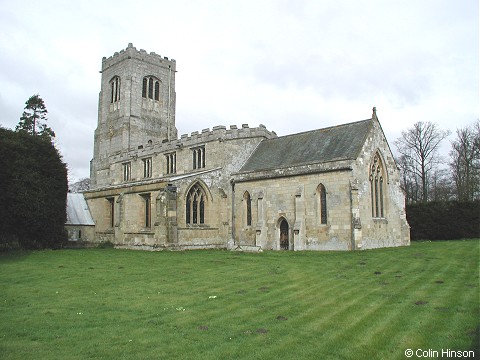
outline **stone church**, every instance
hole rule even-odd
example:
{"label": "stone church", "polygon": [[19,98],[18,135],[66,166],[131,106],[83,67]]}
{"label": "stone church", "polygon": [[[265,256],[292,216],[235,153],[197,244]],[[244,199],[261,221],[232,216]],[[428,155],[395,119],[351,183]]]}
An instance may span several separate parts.
{"label": "stone church", "polygon": [[83,194],[94,224],[90,242],[110,241],[120,248],[157,249],[195,249],[218,248],[257,250],[352,250],[410,245],[410,238],[398,170],[374,108],[370,119],[280,137],[263,125],[219,126],[178,136],[175,124],[175,83],[176,61],[137,49],[130,43],[127,48],[102,61],[101,89],[99,97],[98,123],[94,136],[94,153],[91,162],[91,189]]}

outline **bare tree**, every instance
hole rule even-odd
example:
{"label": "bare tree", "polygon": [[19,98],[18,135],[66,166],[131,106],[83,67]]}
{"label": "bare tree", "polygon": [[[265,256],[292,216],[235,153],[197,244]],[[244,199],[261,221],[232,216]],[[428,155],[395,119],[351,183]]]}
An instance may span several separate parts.
{"label": "bare tree", "polygon": [[478,119],[474,124],[457,130],[457,137],[452,143],[452,148],[450,152],[450,166],[458,200],[463,201],[470,201],[480,197],[480,122]]}
{"label": "bare tree", "polygon": [[441,161],[438,155],[438,151],[441,141],[445,139],[451,132],[445,131],[438,128],[437,124],[430,122],[416,122],[412,128],[402,132],[402,136],[394,142],[398,151],[404,159],[405,163],[408,167],[407,172],[420,181],[420,185],[415,190],[419,193],[419,197],[415,197],[416,201],[420,200],[426,203],[429,199],[429,187],[432,185],[431,178]]}
{"label": "bare tree", "polygon": [[434,201],[451,201],[454,197],[454,192],[452,184],[452,180],[447,168],[439,168],[434,171],[431,175],[430,180],[431,184],[429,196],[429,200]]}
{"label": "bare tree", "polygon": [[90,189],[90,179],[88,178],[83,178],[73,183],[69,184],[69,192],[76,193],[78,193],[86,191]]}
{"label": "bare tree", "polygon": [[414,203],[418,201],[419,191],[418,193],[419,185],[418,177],[415,174],[411,172],[412,164],[410,160],[406,157],[402,155],[396,161],[400,169],[401,177],[401,187],[404,192],[406,200],[408,204]]}

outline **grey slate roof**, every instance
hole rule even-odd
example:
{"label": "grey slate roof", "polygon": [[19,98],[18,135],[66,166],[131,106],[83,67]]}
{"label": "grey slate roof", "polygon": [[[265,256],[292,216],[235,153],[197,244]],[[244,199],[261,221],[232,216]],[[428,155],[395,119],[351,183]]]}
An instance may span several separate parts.
{"label": "grey slate roof", "polygon": [[282,168],[307,164],[312,163],[320,163],[341,160],[356,159],[365,141],[367,135],[372,125],[372,119],[360,121],[327,128],[310,131],[271,139],[263,140],[243,166],[239,172],[242,173],[256,171]]}
{"label": "grey slate roof", "polygon": [[79,193],[67,193],[67,218],[66,225],[95,225],[87,204],[83,194]]}

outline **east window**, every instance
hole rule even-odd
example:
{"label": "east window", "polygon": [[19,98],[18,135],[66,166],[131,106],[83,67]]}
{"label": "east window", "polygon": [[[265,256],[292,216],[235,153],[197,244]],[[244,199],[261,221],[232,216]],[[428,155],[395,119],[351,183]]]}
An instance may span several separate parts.
{"label": "east window", "polygon": [[380,154],[376,153],[373,160],[373,163],[370,170],[370,181],[371,195],[372,217],[375,218],[385,218],[384,203],[384,187],[385,171],[383,163]]}

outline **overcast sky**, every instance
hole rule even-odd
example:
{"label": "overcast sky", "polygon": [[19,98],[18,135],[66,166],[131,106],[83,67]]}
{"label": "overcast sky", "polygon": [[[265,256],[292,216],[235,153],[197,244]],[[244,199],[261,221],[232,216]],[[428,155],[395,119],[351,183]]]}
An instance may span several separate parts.
{"label": "overcast sky", "polygon": [[70,180],[89,176],[89,162],[93,153],[93,135],[96,128],[101,59],[125,48],[131,43],[138,48],[177,60],[176,89],[177,96],[176,125],[180,135],[219,125],[262,125],[283,135],[370,118],[373,106],[377,106],[377,114],[393,150],[393,141],[417,121],[430,121],[452,131],[473,123],[479,116],[479,0],[202,0],[102,1],[2,0],[0,16],[0,126],[15,128],[30,95],[40,94],[49,112],[49,124],[57,134],[56,143],[69,167]]}

